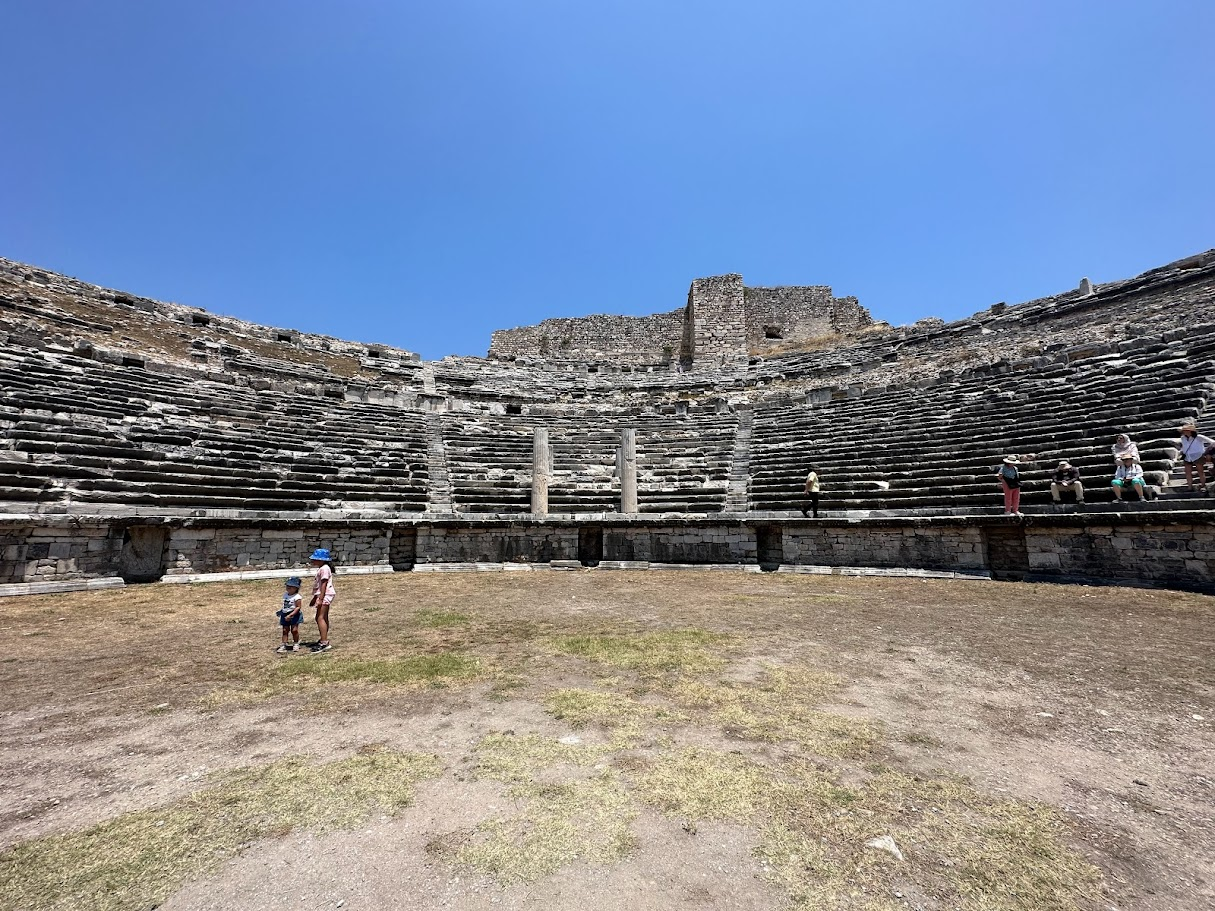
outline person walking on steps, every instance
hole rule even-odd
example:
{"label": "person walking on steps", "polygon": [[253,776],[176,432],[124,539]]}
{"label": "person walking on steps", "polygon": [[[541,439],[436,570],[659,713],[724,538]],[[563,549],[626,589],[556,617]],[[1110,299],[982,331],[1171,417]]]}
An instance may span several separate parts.
{"label": "person walking on steps", "polygon": [[803,516],[809,516],[809,509],[814,513],[812,517],[817,518],[820,493],[820,479],[815,465],[810,465],[804,486],[804,493],[806,502],[801,509]]}
{"label": "person walking on steps", "polygon": [[1199,480],[1199,489],[1206,495],[1207,485],[1204,463],[1215,461],[1215,441],[1198,433],[1194,421],[1187,421],[1181,426],[1178,447],[1184,466],[1188,491],[1193,489],[1193,474],[1196,466]]}
{"label": "person walking on steps", "polygon": [[310,561],[316,572],[310,605],[316,608],[315,619],[318,627],[319,639],[316,645],[311,648],[312,652],[322,652],[330,650],[331,646],[329,638],[329,618],[330,608],[336,594],[333,578],[330,551],[324,548],[317,548],[310,557]]}
{"label": "person walking on steps", "polygon": [[1061,493],[1070,491],[1075,494],[1078,507],[1084,505],[1084,489],[1080,479],[1080,471],[1065,460],[1059,462],[1050,488],[1052,497],[1055,504],[1061,504]]}
{"label": "person walking on steps", "polygon": [[996,475],[1000,480],[1004,496],[1004,515],[1023,516],[1019,509],[1021,480],[1019,474],[1019,461],[1016,455],[1009,455],[1004,458],[1001,465],[997,470]]}

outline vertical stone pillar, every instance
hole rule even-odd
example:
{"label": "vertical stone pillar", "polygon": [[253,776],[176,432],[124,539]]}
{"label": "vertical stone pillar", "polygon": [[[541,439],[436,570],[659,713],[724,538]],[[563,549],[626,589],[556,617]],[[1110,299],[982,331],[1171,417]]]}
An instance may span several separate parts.
{"label": "vertical stone pillar", "polygon": [[1081,279],[1079,287],[1080,296],[1091,296],[1094,292],[1091,281],[1087,276]]}
{"label": "vertical stone pillar", "polygon": [[622,429],[620,457],[621,495],[621,514],[634,514],[638,512],[637,479],[636,431],[632,428]]}
{"label": "vertical stone pillar", "polygon": [[531,500],[531,512],[535,515],[547,515],[549,488],[552,466],[548,432],[547,428],[535,428],[533,442],[533,466]]}

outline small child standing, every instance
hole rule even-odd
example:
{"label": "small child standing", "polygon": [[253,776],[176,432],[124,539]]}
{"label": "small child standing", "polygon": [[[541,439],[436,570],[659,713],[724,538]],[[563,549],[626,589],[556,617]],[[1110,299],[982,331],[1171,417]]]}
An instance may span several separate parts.
{"label": "small child standing", "polygon": [[329,611],[336,594],[329,550],[324,548],[317,548],[310,557],[310,562],[317,570],[310,605],[316,607],[316,620],[320,639],[312,649],[313,652],[322,652],[330,650],[331,646],[329,639]]}
{"label": "small child standing", "polygon": [[282,644],[275,650],[279,653],[295,652],[299,648],[300,630],[300,624],[302,620],[302,596],[298,593],[302,583],[300,577],[292,577],[286,580],[282,606],[277,612],[282,632]]}

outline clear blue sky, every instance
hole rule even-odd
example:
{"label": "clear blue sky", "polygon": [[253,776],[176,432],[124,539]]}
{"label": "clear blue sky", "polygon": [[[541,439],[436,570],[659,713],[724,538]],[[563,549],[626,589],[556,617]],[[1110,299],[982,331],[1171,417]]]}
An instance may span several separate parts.
{"label": "clear blue sky", "polygon": [[0,254],[94,282],[274,325],[399,345],[425,355],[484,354],[492,329],[593,312],[647,313],[677,308],[694,277],[739,271],[750,285],[829,284],[896,324],[931,315],[956,319],[999,300],[1014,302],[1074,287],[1082,276],[1112,280],[1215,246],[1215,3],[1107,0],[982,2],[646,2],[515,0],[217,2],[5,0],[3,14]]}

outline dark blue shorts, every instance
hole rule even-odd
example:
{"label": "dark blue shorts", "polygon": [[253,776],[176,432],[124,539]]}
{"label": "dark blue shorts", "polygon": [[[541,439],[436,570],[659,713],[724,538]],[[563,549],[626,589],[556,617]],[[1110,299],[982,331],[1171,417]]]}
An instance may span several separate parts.
{"label": "dark blue shorts", "polygon": [[303,616],[302,609],[292,615],[285,615],[280,610],[278,614],[281,627],[288,628],[297,626],[302,622]]}

